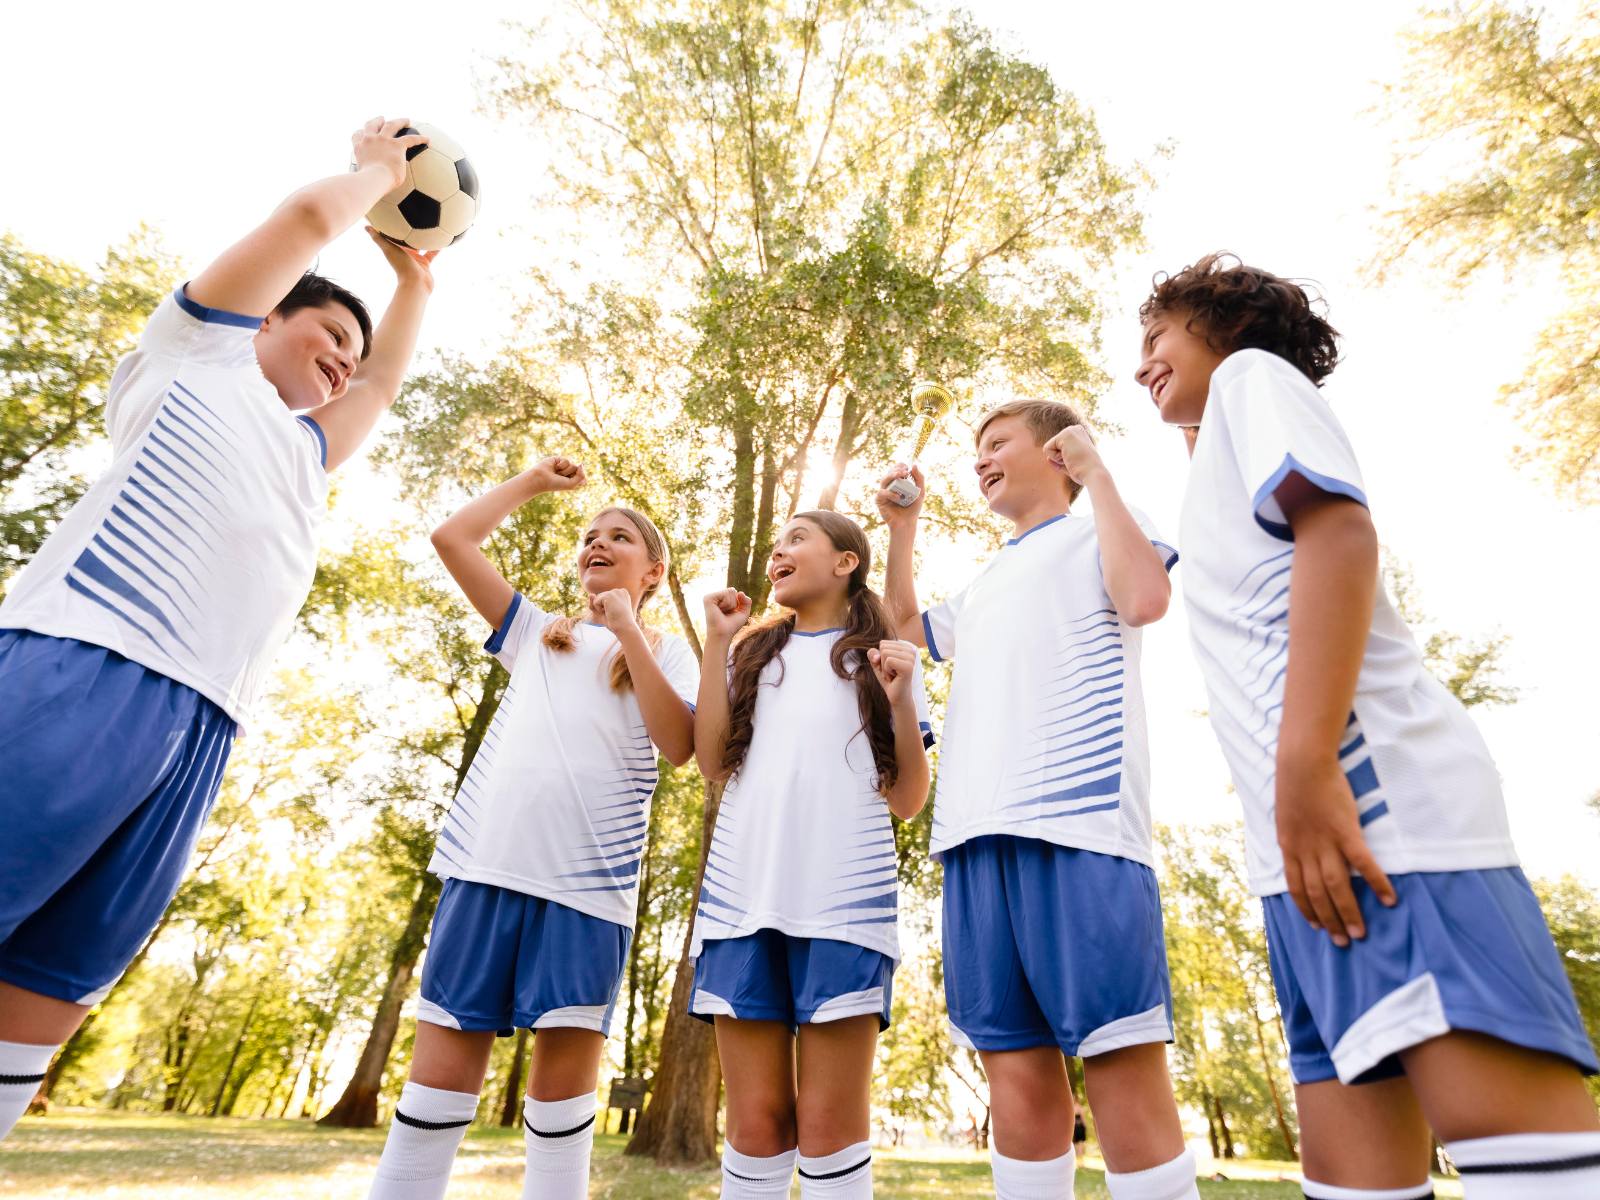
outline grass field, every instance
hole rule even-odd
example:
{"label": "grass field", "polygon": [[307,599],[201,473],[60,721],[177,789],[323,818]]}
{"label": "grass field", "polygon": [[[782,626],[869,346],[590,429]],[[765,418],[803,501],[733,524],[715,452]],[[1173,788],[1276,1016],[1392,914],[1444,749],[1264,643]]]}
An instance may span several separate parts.
{"label": "grass field", "polygon": [[[133,1200],[289,1200],[312,1198],[362,1200],[382,1145],[385,1131],[325,1131],[303,1122],[141,1116],[68,1110],[24,1120],[0,1148],[0,1194],[11,1200],[75,1200],[86,1196]],[[918,1151],[876,1152],[874,1193],[879,1200],[964,1199],[991,1196],[987,1163],[971,1153]],[[621,1155],[624,1137],[599,1136],[593,1161],[591,1197],[633,1200],[711,1200],[718,1193],[716,1170],[668,1170]],[[449,1200],[513,1200],[520,1195],[524,1145],[520,1131],[473,1128],[457,1158]],[[1237,1162],[1224,1165],[1229,1181],[1200,1183],[1204,1200],[1299,1200],[1300,1188],[1279,1178],[1295,1174],[1291,1164]],[[1076,1197],[1107,1197],[1099,1170],[1079,1171]],[[1459,1196],[1459,1189],[1442,1183],[1440,1195]]]}

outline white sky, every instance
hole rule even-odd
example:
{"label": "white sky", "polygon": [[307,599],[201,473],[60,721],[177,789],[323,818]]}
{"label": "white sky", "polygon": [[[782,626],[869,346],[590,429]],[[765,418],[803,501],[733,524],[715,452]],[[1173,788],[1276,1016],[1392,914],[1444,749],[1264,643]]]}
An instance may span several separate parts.
{"label": "white sky", "polygon": [[[1499,384],[1517,375],[1541,321],[1560,301],[1550,275],[1485,281],[1458,293],[1419,269],[1379,290],[1358,272],[1374,250],[1373,208],[1384,204],[1393,131],[1365,114],[1400,64],[1396,32],[1408,18],[1407,5],[1375,0],[1328,5],[1279,1],[1203,5],[1167,0],[1124,6],[986,0],[976,8],[1095,109],[1115,157],[1148,159],[1159,142],[1175,145],[1146,204],[1149,249],[1126,259],[1113,296],[1106,363],[1118,380],[1100,410],[1130,433],[1103,446],[1125,495],[1174,537],[1186,466],[1180,439],[1155,423],[1146,397],[1129,379],[1137,333],[1132,314],[1154,270],[1171,270],[1222,247],[1274,271],[1320,282],[1348,357],[1326,387],[1360,454],[1381,538],[1413,567],[1426,609],[1449,630],[1510,632],[1507,678],[1523,692],[1517,706],[1477,715],[1504,773],[1518,843],[1532,873],[1579,872],[1600,882],[1594,851],[1600,827],[1582,805],[1600,786],[1593,682],[1600,667],[1600,627],[1591,616],[1600,583],[1600,509],[1571,510],[1507,460],[1520,431],[1494,398]],[[536,18],[542,3],[340,5],[291,1],[251,7],[190,3],[5,5],[1,10],[0,110],[13,114],[0,177],[0,226],[39,251],[91,261],[141,220],[157,226],[167,247],[193,267],[233,240],[295,186],[347,164],[349,129],[376,112],[432,120],[467,147],[482,180],[483,213],[472,235],[445,255],[423,346],[471,350],[499,341],[517,271],[535,252],[533,199],[540,186],[539,151],[523,130],[478,113],[474,73],[506,41],[499,15]],[[1148,633],[1145,655],[1158,820],[1215,820],[1236,816],[1189,653],[1181,606]],[[328,248],[319,267],[382,305],[387,271],[359,231]],[[935,595],[960,585],[955,577],[924,588]]]}

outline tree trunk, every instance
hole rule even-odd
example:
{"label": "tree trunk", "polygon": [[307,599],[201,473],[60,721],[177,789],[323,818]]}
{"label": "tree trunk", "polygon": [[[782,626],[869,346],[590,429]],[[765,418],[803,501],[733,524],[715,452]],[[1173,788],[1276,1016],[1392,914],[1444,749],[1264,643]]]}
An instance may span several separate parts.
{"label": "tree trunk", "polygon": [[1215,1120],[1212,1111],[1213,1099],[1209,1089],[1202,1086],[1203,1113],[1207,1122],[1208,1139],[1212,1158],[1217,1159],[1221,1157],[1221,1152]]}
{"label": "tree trunk", "polygon": [[1268,1052],[1262,1023],[1252,997],[1249,1006],[1255,1029],[1264,1074],[1274,1106],[1277,1123],[1290,1157],[1298,1161],[1297,1141],[1288,1122],[1284,1106],[1275,1077],[1275,1073]]}
{"label": "tree trunk", "polygon": [[384,1070],[398,1030],[401,1010],[410,993],[414,972],[439,895],[441,883],[437,876],[424,871],[405,926],[392,955],[388,979],[366,1042],[352,1077],[338,1100],[316,1123],[320,1126],[369,1129],[377,1124],[378,1099]]}
{"label": "tree trunk", "polygon": [[1224,1158],[1230,1160],[1236,1157],[1233,1139],[1227,1125],[1225,1115],[1220,1098],[1213,1096],[1212,1103],[1220,1134]]}
{"label": "tree trunk", "polygon": [[260,1000],[259,993],[254,997],[241,1026],[208,1115],[214,1118],[220,1114],[226,1090],[253,1021]]}
{"label": "tree trunk", "polygon": [[829,510],[835,508],[838,493],[853,453],[856,434],[860,425],[861,409],[859,398],[854,390],[846,390],[840,420],[840,427],[832,460],[832,472],[818,499],[817,508]]}
{"label": "tree trunk", "polygon": [[[654,1089],[624,1153],[650,1156],[663,1165],[684,1165],[714,1162],[717,1155],[717,1119],[721,1080],[712,1027],[688,1014],[694,968],[689,955],[693,931],[692,920],[685,936],[663,1034]],[[721,784],[706,783],[702,831],[702,850],[694,889],[698,896],[705,868],[705,847],[709,846],[722,791]]]}
{"label": "tree trunk", "polygon": [[521,1108],[520,1102],[523,1089],[522,1070],[528,1055],[528,1029],[518,1029],[513,1054],[513,1061],[505,1089],[499,1123],[501,1128],[511,1128],[518,1124]]}

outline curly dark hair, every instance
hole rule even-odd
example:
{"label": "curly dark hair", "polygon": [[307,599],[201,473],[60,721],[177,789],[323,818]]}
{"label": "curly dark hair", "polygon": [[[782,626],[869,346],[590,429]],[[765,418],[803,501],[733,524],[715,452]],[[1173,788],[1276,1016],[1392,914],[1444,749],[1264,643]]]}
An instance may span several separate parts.
{"label": "curly dark hair", "polygon": [[[892,788],[898,777],[891,705],[867,659],[867,651],[896,635],[880,598],[866,586],[872,553],[864,531],[853,521],[833,511],[798,512],[795,517],[816,525],[838,551],[854,553],[859,561],[847,580],[847,612],[844,633],[833,645],[829,661],[836,676],[854,682],[861,725],[858,732],[865,732],[872,753],[880,792]],[[796,618],[792,611],[744,629],[733,646],[729,687],[729,727],[721,765],[732,774],[738,772],[750,748],[761,674],[768,662],[779,655],[794,630]]]}
{"label": "curly dark hair", "polygon": [[1186,313],[1188,331],[1202,334],[1213,351],[1224,354],[1247,348],[1262,349],[1286,359],[1319,386],[1339,362],[1338,331],[1312,307],[1324,302],[1296,282],[1242,263],[1236,255],[1220,252],[1207,255],[1171,276],[1159,272],[1152,280],[1152,292],[1139,308],[1140,322],[1147,323],[1158,314]]}

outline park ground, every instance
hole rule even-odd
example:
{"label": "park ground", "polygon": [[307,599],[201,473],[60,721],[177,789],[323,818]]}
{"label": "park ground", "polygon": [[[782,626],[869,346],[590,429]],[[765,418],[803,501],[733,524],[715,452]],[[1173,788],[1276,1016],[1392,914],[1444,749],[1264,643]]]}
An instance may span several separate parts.
{"label": "park ground", "polygon": [[[51,1200],[87,1197],[126,1200],[280,1200],[363,1198],[382,1144],[385,1130],[322,1130],[304,1122],[145,1116],[60,1109],[47,1116],[25,1119],[0,1148],[0,1194],[11,1200]],[[987,1162],[969,1151],[878,1151],[875,1163],[875,1193],[879,1200],[964,1200],[990,1196]],[[590,1195],[597,1200],[711,1200],[718,1194],[716,1169],[674,1170],[622,1156],[624,1137],[604,1134],[596,1140]],[[462,1147],[452,1179],[449,1200],[512,1200],[521,1194],[523,1140],[519,1129],[473,1128]],[[1203,1200],[1299,1200],[1294,1164],[1238,1160],[1216,1166],[1228,1179],[1200,1182]],[[1076,1197],[1107,1197],[1100,1170],[1079,1170]],[[1440,1196],[1460,1196],[1458,1184],[1441,1181]]]}

